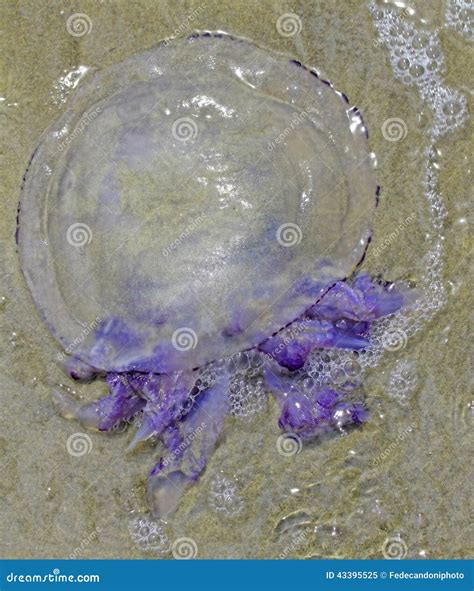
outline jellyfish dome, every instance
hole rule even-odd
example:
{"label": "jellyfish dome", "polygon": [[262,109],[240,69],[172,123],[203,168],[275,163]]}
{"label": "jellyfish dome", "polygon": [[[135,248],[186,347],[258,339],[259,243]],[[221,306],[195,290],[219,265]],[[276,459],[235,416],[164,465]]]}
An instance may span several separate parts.
{"label": "jellyfish dome", "polygon": [[369,240],[376,188],[363,124],[358,111],[349,107],[347,99],[314,71],[280,54],[268,52],[251,43],[222,34],[203,33],[169,41],[85,80],[59,121],[44,133],[30,164],[22,191],[18,243],[23,270],[38,310],[55,338],[84,363],[105,371],[137,371],[166,372],[198,367],[224,356],[254,347],[302,314],[334,282],[349,276],[362,256]]}

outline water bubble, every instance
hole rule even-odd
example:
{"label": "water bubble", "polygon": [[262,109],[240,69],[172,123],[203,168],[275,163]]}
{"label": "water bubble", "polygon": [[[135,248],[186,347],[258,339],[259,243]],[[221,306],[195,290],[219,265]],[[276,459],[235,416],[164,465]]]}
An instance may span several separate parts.
{"label": "water bubble", "polygon": [[211,480],[208,497],[208,502],[212,509],[229,517],[237,516],[244,509],[244,501],[240,491],[240,484],[237,476],[229,477],[220,472]]}
{"label": "water bubble", "polygon": [[425,71],[424,67],[422,65],[418,64],[410,67],[409,71],[412,76],[416,78],[422,76]]}
{"label": "water bubble", "polygon": [[461,111],[461,107],[460,103],[456,101],[449,100],[448,99],[443,106],[443,112],[447,115],[456,115]]}
{"label": "water bubble", "polygon": [[407,70],[410,66],[410,61],[406,58],[401,58],[397,63],[397,65],[400,70]]}
{"label": "water bubble", "polygon": [[152,519],[146,516],[138,516],[129,521],[129,530],[130,536],[138,548],[145,552],[160,553],[168,552],[170,546],[168,538],[163,524]]}

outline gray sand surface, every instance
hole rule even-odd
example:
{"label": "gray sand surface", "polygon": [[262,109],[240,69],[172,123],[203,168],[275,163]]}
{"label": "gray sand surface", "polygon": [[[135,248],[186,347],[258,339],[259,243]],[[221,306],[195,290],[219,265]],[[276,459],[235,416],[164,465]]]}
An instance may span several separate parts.
{"label": "gray sand surface", "polygon": [[[0,203],[1,277],[0,407],[1,435],[0,521],[2,556],[12,558],[65,558],[74,553],[82,558],[169,558],[170,552],[146,551],[132,540],[133,520],[145,514],[144,481],[157,451],[147,447],[135,454],[124,454],[129,434],[90,434],[93,449],[86,455],[74,458],[66,450],[67,437],[84,429],[57,416],[49,392],[59,382],[70,386],[87,400],[105,390],[104,383],[76,386],[64,375],[57,360],[59,348],[40,321],[21,274],[14,241],[16,211],[22,176],[39,135],[63,112],[68,89],[62,78],[77,67],[104,68],[138,53],[175,32],[182,35],[193,29],[221,30],[256,41],[262,46],[283,51],[317,68],[361,110],[370,133],[370,145],[379,160],[378,178],[383,190],[365,268],[388,279],[416,279],[420,275],[421,256],[426,250],[427,216],[422,211],[422,160],[430,114],[415,89],[395,80],[384,47],[378,45],[372,19],[364,2],[349,0],[259,2],[247,0],[166,1],[134,0],[60,2],[7,0],[1,6],[3,64],[1,75],[2,198]],[[201,558],[339,557],[344,558],[381,557],[385,539],[399,536],[406,547],[406,557],[457,558],[472,556],[472,393],[470,351],[472,297],[469,231],[472,201],[469,155],[472,149],[469,122],[440,141],[440,189],[448,211],[444,229],[446,306],[399,351],[386,353],[381,364],[367,376],[366,389],[371,418],[364,428],[352,430],[348,436],[305,446],[300,454],[283,458],[276,450],[278,408],[272,403],[250,423],[228,418],[222,441],[198,484],[186,495],[178,512],[160,527],[170,542],[181,537],[193,538]],[[473,108],[467,72],[472,71],[472,47],[462,35],[444,27],[439,34],[447,65],[446,83],[466,95],[469,109]],[[236,516],[214,510],[209,497],[219,475],[234,483],[238,491]],[[404,404],[390,393],[389,379],[403,363],[415,384]],[[444,1],[411,2],[431,30],[443,24]],[[380,131],[384,121],[391,117],[402,118],[409,132],[401,142],[387,142]],[[303,30],[293,37],[281,37],[274,23],[285,12],[300,16]],[[87,14],[93,27],[87,34],[76,38],[67,32],[66,19],[73,13]],[[374,249],[415,210],[421,223],[405,227],[378,257]]]}

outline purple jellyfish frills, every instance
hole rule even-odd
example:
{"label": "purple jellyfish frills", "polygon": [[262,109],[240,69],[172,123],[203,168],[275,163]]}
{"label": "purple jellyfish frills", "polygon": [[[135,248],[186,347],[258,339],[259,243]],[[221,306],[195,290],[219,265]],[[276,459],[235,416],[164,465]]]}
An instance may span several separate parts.
{"label": "purple jellyfish frills", "polygon": [[367,420],[363,398],[329,383],[308,390],[300,388],[299,377],[320,349],[368,350],[373,322],[407,304],[408,290],[354,274],[369,247],[372,218],[378,199],[373,157],[367,144],[367,131],[359,111],[314,69],[230,35],[206,32],[170,40],[110,68],[84,76],[62,115],[42,136],[27,168],[21,194],[17,240],[23,274],[41,318],[62,348],[67,372],[75,380],[106,379],[108,394],[86,405],[57,389],[53,396],[63,416],[77,419],[87,428],[111,432],[130,423],[135,429],[127,451],[154,442],[159,456],[148,478],[148,495],[154,515],[162,517],[176,509],[183,493],[198,479],[218,441],[226,415],[231,414],[237,379],[235,357],[249,355],[255,363],[252,377],[271,392],[281,409],[280,428],[305,440]]}

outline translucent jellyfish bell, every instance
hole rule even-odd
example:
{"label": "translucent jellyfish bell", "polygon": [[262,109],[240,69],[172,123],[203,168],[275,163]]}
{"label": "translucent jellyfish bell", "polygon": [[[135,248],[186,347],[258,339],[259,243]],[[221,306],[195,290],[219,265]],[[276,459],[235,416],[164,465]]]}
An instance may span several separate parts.
{"label": "translucent jellyfish bell", "polygon": [[22,194],[18,242],[23,270],[39,312],[64,349],[90,365],[108,371],[170,371],[195,367],[256,345],[302,314],[329,284],[350,274],[364,253],[369,237],[376,190],[364,129],[358,113],[349,107],[344,96],[306,67],[244,41],[220,34],[196,34],[189,38],[172,40],[83,81],[60,120],[45,132],[29,166]]}

